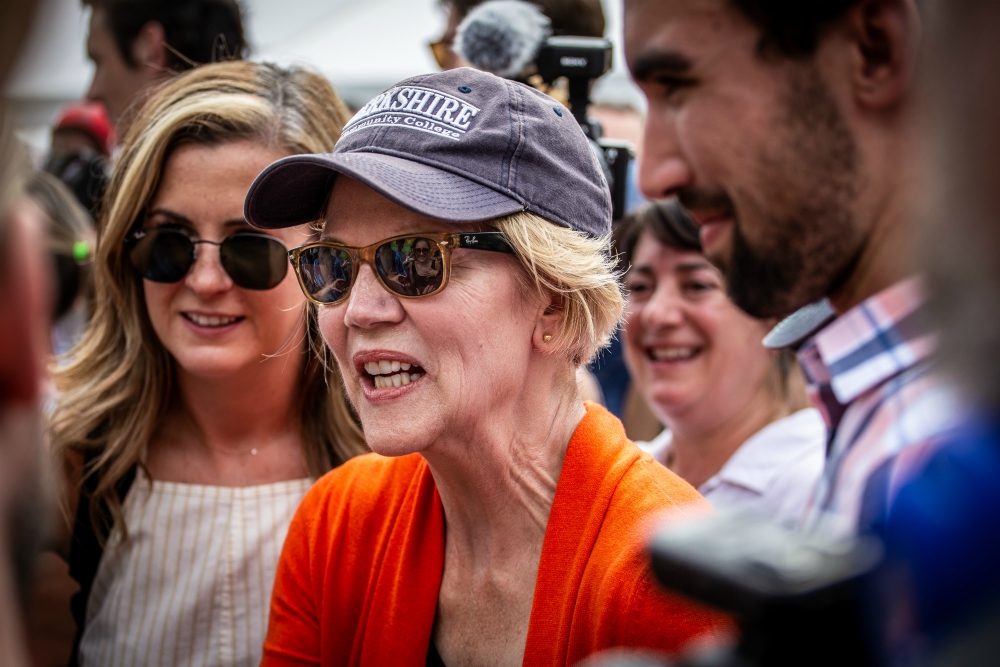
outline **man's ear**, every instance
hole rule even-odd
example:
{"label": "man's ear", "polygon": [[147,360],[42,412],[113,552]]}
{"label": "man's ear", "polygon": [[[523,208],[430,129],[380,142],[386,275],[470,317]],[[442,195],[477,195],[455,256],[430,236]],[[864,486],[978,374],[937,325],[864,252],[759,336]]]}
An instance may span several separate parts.
{"label": "man's ear", "polygon": [[141,27],[131,47],[133,61],[137,67],[143,68],[150,67],[158,73],[164,73],[168,68],[170,61],[165,38],[165,32],[162,24],[157,21],[149,21]]}
{"label": "man's ear", "polygon": [[856,100],[863,106],[873,109],[889,109],[900,103],[912,87],[917,64],[922,25],[919,12],[913,0],[862,0],[848,12],[847,27],[855,49],[853,80]]}

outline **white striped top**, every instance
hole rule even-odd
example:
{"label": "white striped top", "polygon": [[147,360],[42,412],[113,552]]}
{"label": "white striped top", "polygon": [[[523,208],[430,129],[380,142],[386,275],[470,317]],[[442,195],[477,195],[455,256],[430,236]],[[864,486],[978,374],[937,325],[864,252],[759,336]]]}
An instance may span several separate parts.
{"label": "white striped top", "polygon": [[305,479],[241,488],[221,487],[152,481],[139,472],[123,504],[129,538],[123,543],[116,532],[103,553],[88,603],[86,626],[79,651],[83,667],[154,666],[257,666],[261,658],[276,567],[291,518],[313,480]]}

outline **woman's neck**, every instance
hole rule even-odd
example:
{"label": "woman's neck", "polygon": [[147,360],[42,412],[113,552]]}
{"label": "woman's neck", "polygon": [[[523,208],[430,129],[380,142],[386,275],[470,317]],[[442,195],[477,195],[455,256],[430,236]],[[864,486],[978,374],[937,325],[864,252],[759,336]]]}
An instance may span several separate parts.
{"label": "woman's neck", "polygon": [[570,377],[556,389],[522,392],[513,403],[496,407],[488,417],[478,419],[475,430],[457,435],[449,441],[439,441],[425,454],[438,488],[448,525],[448,552],[471,567],[502,567],[503,563],[532,555],[537,563],[568,442],[586,412],[577,395],[574,376]]}
{"label": "woman's neck", "polygon": [[296,412],[298,389],[302,381],[303,355],[291,353],[288,357],[283,356],[266,360],[245,371],[223,378],[196,378],[179,370],[177,377],[176,408],[185,420],[189,421],[209,444],[218,449],[233,447],[254,439],[265,438],[284,432],[298,423]]}
{"label": "woman's neck", "polygon": [[305,356],[304,352],[268,359],[224,378],[199,378],[178,370],[174,399],[148,449],[147,465],[154,478],[169,481],[226,486],[245,486],[301,478],[308,475],[302,451],[297,404]]}
{"label": "woman's neck", "polygon": [[586,411],[577,395],[575,372],[563,361],[561,366],[534,367],[529,375],[528,385],[504,396],[491,395],[489,414],[476,416],[466,428],[452,428],[453,438],[436,442],[424,453],[435,479],[446,518],[444,561],[433,640],[447,661],[457,664],[522,664],[544,539],[568,443]]}
{"label": "woman's neck", "polygon": [[697,488],[718,473],[739,447],[751,437],[769,424],[790,415],[791,410],[787,402],[767,388],[762,388],[729,415],[720,416],[714,406],[699,406],[688,414],[671,416],[664,420],[670,425],[672,436],[667,464],[671,470]]}

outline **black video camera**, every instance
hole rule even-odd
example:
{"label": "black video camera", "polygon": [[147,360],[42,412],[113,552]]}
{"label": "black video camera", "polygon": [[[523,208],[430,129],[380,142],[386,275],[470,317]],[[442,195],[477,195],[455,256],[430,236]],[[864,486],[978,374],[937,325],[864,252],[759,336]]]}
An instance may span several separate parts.
{"label": "black video camera", "polygon": [[629,142],[603,138],[601,124],[587,117],[592,82],[609,71],[612,64],[612,42],[602,38],[558,36],[548,38],[539,49],[535,61],[537,73],[547,85],[552,85],[559,77],[565,77],[569,85],[569,102],[572,113],[589,139],[596,144],[598,158],[611,189],[613,209],[613,220],[620,220],[625,214],[628,166],[635,153]]}
{"label": "black video camera", "polygon": [[653,570],[664,587],[732,614],[739,627],[740,637],[734,645],[701,647],[698,652],[673,661],[656,655],[634,657],[613,652],[596,655],[586,667],[869,667],[878,663],[867,610],[866,577],[878,566],[882,553],[881,543],[871,536],[832,541],[825,537],[791,532],[762,519],[749,516],[725,515],[678,524],[669,524],[657,532],[650,546]]}
{"label": "black video camera", "polygon": [[840,667],[844,665],[864,667],[878,663],[866,613],[865,579],[881,561],[882,545],[875,537],[865,536],[833,540],[820,534],[794,533],[762,519],[731,514],[662,529],[653,540],[651,550],[654,571],[663,586],[724,610],[734,615],[742,633],[738,644],[722,655],[714,655],[715,665],[730,667]]}

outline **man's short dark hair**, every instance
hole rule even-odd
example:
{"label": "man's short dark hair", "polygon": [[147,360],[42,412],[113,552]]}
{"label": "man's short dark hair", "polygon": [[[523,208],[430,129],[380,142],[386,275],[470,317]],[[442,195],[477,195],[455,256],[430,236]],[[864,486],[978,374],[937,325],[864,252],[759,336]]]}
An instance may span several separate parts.
{"label": "man's short dark hair", "polygon": [[182,71],[197,65],[225,60],[241,59],[246,55],[247,45],[244,34],[240,9],[236,0],[83,0],[84,4],[106,9],[109,28],[113,34],[124,61],[131,66],[136,66],[132,56],[132,46],[142,27],[153,20],[163,25],[168,50],[168,66],[175,71]]}
{"label": "man's short dark hair", "polygon": [[762,32],[757,48],[762,55],[777,55],[793,59],[807,58],[813,56],[827,29],[844,16],[851,7],[861,0],[730,0],[731,4],[744,14]]}
{"label": "man's short dark hair", "polygon": [[[551,20],[552,34],[558,36],[571,36],[604,37],[605,21],[601,0],[528,0],[540,8],[543,14]],[[442,0],[442,4],[454,8],[463,17],[472,9],[486,0]]]}

